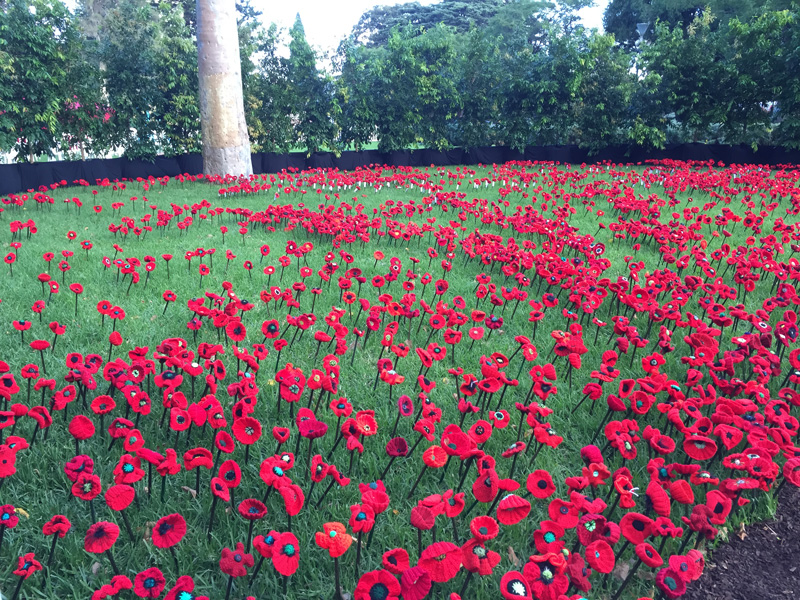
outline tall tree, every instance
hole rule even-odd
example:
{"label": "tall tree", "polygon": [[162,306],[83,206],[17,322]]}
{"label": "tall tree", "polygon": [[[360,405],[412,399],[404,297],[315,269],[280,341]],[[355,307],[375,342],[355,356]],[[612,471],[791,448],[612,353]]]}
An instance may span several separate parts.
{"label": "tall tree", "polygon": [[334,97],[334,85],[331,77],[318,70],[316,54],[307,41],[300,16],[298,13],[295,22],[290,31],[291,40],[289,45],[290,55],[288,65],[288,76],[295,106],[297,140],[306,148],[309,154],[323,149],[336,150],[338,133],[337,120],[340,111]]}
{"label": "tall tree", "polygon": [[237,175],[252,175],[252,166],[250,144],[244,112],[241,67],[235,6],[234,0],[197,0],[197,38],[200,118],[202,130],[204,173],[216,175],[232,174]]}
{"label": "tall tree", "polygon": [[58,115],[68,97],[67,56],[70,51],[66,44],[72,36],[63,36],[72,26],[71,14],[59,0],[8,0],[0,14],[0,94],[0,149],[17,151],[19,161],[32,160],[37,156],[48,155],[58,144]]}

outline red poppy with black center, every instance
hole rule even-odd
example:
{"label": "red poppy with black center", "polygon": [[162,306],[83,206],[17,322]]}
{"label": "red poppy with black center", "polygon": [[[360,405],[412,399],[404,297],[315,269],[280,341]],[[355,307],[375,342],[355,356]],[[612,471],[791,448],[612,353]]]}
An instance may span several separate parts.
{"label": "red poppy with black center", "polygon": [[622,534],[630,543],[635,545],[643,543],[652,534],[653,528],[653,521],[645,515],[634,512],[629,512],[622,517],[619,523]]}
{"label": "red poppy with black center", "polygon": [[579,510],[577,506],[571,502],[567,502],[557,497],[551,501],[548,507],[548,514],[551,520],[555,522],[565,529],[570,529],[576,526],[579,520]]}
{"label": "red poppy with black center", "polygon": [[550,497],[555,493],[556,488],[548,471],[544,470],[537,470],[528,475],[526,482],[526,490],[536,498],[542,500]]}
{"label": "red poppy with black center", "polygon": [[481,419],[479,420],[471,426],[468,432],[469,435],[476,444],[483,444],[491,437],[493,428],[489,422]]}
{"label": "red poppy with black center", "polygon": [[[43,525],[42,531],[45,536],[55,535],[62,539],[72,527],[71,522],[63,515],[55,515]],[[0,507],[0,518],[3,515],[4,507]]]}
{"label": "red poppy with black center", "polygon": [[169,548],[179,543],[185,535],[187,530],[186,522],[182,515],[174,513],[158,519],[152,530],[152,541],[155,546],[161,548]]}
{"label": "red poppy with black center", "polygon": [[385,570],[370,571],[361,576],[354,591],[354,600],[399,600],[399,596],[401,592],[401,586],[393,575],[389,572]]}
{"label": "red poppy with black center", "polygon": [[101,554],[109,550],[114,544],[118,538],[120,532],[119,528],[116,524],[104,521],[101,521],[92,525],[87,531],[84,540],[84,547],[87,552],[97,554]]}

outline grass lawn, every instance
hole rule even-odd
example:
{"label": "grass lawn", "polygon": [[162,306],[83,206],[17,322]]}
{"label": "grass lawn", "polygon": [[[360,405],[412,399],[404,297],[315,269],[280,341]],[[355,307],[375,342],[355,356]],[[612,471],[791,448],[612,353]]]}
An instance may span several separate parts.
{"label": "grass lawn", "polygon": [[[529,395],[532,365],[554,364],[557,390],[545,403],[554,412],[545,419],[564,441],[519,455],[514,475],[523,497],[527,475],[539,468],[551,473],[559,498],[570,499],[565,478],[581,476],[580,448],[591,442],[620,379],[644,377],[640,358],[657,351],[659,324],[651,325],[648,312],[627,313],[649,345],[619,358],[620,377],[605,386],[595,408],[589,400],[576,409],[605,352],[614,349],[611,318],[625,311],[609,294],[593,315],[609,324],[598,333],[590,317],[582,318],[585,347],[581,368],[570,372],[568,358],[553,356],[554,332],[568,329],[569,289],[549,285],[529,269],[527,287],[501,272],[500,262],[467,257],[459,241],[478,231],[508,245],[511,239],[533,254],[581,265],[590,253],[586,239],[562,249],[559,242],[590,233],[604,246],[609,265],[596,279],[637,275],[642,288],[655,269],[677,268],[662,261],[662,246],[704,248],[707,256],[723,245],[768,248],[777,218],[792,226],[798,218],[785,213],[798,177],[755,170],[509,165],[386,170],[326,177],[325,173],[292,174],[295,180],[259,178],[269,188],[251,194],[194,181],[131,182],[116,191],[109,186],[56,189],[52,205],[30,198],[21,206],[2,204],[3,254],[15,253],[13,265],[0,265],[0,358],[15,376],[19,389],[8,404],[51,406],[52,390],[36,391],[19,375],[26,364],[42,365],[32,340],[56,341],[43,354],[47,378],[54,378],[56,392],[66,387],[71,353],[130,361],[129,352],[147,346],[149,359],[166,338],[182,338],[194,354],[200,343],[221,344],[226,375],[216,391],[231,431],[233,399],[228,388],[246,364],[234,356],[233,345],[251,350],[264,340],[261,323],[276,318],[288,346],[278,354],[268,339],[269,355],[245,376],[259,388],[253,415],[263,426],[263,436],[248,451],[238,441],[232,456],[242,470],[234,501],[263,498],[267,489],[258,469],[276,450],[272,427],[289,427],[292,435],[280,450],[298,453],[288,476],[308,494],[312,485],[306,464],[309,447],[352,479],[346,487],[335,486],[316,506],[330,479],[318,485],[290,526],[299,541],[300,567],[289,581],[287,599],[314,599],[334,596],[333,559],[314,542],[325,522],[349,523],[350,506],[360,502],[359,485],[375,481],[389,461],[385,450],[398,411],[396,399],[406,393],[416,406],[411,417],[400,418],[397,433],[413,445],[419,436],[412,428],[419,403],[421,362],[413,349],[437,341],[448,354],[425,372],[435,386],[427,396],[441,411],[436,443],[446,425],[460,422],[455,367],[481,378],[481,358],[499,353],[512,358],[506,373],[520,385],[488,396],[488,406],[506,409],[511,424],[494,430],[481,449],[495,459],[499,479],[508,478],[513,459],[500,456],[517,438],[536,446],[531,426],[519,433],[516,403],[541,399]],[[101,367],[93,378],[97,385],[52,415],[53,425],[44,433],[29,415],[19,417],[13,434],[36,442],[16,456],[16,474],[1,481],[0,503],[16,506],[20,522],[0,539],[0,590],[10,599],[17,585],[17,557],[32,551],[44,565],[52,539],[42,535],[42,525],[58,513],[72,521],[72,531],[58,541],[46,581],[40,572],[23,583],[20,598],[86,600],[115,574],[107,557],[84,551],[84,535],[92,522],[90,503],[73,496],[64,468],[77,449],[67,427],[78,413],[90,417],[98,430],[78,448],[92,459],[104,491],[114,483],[114,471],[124,451],[122,438],[113,444],[106,429],[116,416],[135,420],[146,447],[161,453],[174,448],[182,470],[166,477],[163,502],[160,476],[154,472],[152,493],[147,492],[147,476],[133,485],[138,497],[126,512],[137,541],[131,543],[118,513],[108,509],[102,493],[92,501],[97,520],[119,523],[122,532],[112,551],[120,571],[129,577],[158,566],[167,581],[162,598],[181,574],[194,577],[195,593],[212,598],[281,598],[282,576],[265,560],[257,579],[237,578],[231,590],[219,564],[221,550],[247,540],[248,525],[232,503],[214,502],[215,525],[208,536],[212,502],[209,470],[202,469],[200,489],[195,489],[195,473],[183,469],[183,453],[199,446],[213,449],[214,431],[208,426],[176,433],[162,417],[162,392],[154,379],[165,367],[156,359],[153,372],[137,385],[152,400],[152,412],[139,417],[128,410],[123,390],[115,390],[116,409],[101,419],[88,408],[93,398],[110,392]],[[445,472],[428,468],[411,494],[423,463],[424,440],[410,458],[397,458],[383,481],[392,503],[376,519],[371,545],[363,536],[359,572],[380,569],[384,551],[404,547],[416,565],[420,539],[408,520],[418,500],[459,488],[461,461],[454,459]],[[337,344],[315,341],[314,333],[335,333],[324,320],[334,307],[342,309],[341,324],[348,328],[336,395],[326,395],[315,415],[330,429],[312,444],[299,438],[288,404],[280,399],[276,373],[290,363],[310,378]],[[381,327],[356,343],[352,328],[366,329],[368,312],[344,300],[338,281],[348,269],[361,269],[363,285],[351,271],[352,293],[376,306],[416,293],[411,311],[440,300],[452,307],[463,297],[467,320],[475,309],[503,318],[503,325],[474,342],[466,335],[473,322],[459,326],[464,341],[450,346],[426,318],[380,313]],[[500,527],[499,535],[485,544],[501,556],[493,575],[471,578],[464,599],[497,599],[501,575],[522,568],[535,550],[531,535],[548,516],[548,501],[527,497],[533,509],[521,523]],[[246,333],[237,344],[207,318],[195,333],[187,327],[195,315],[187,304],[209,292],[224,296],[226,287],[254,306],[238,313]],[[327,404],[344,396],[356,411],[374,410],[379,432],[360,439],[365,451],[353,459],[342,441],[328,459],[339,421]],[[434,529],[421,532],[423,549],[435,540],[465,543],[470,537],[469,520],[491,509],[480,502],[467,518],[438,515]],[[699,395],[687,384],[688,329],[676,329],[662,371],[690,397]],[[626,461],[614,450],[605,454],[610,472],[627,465],[638,490],[633,511],[645,512],[648,446],[640,440],[637,459]],[[718,300],[728,308],[741,301],[752,314],[775,292],[772,275],[755,266],[762,278],[746,296],[729,269],[722,279],[738,293],[736,299]],[[189,529],[172,554],[153,545],[150,532],[158,518],[180,512]],[[719,536],[732,535],[740,522],[774,513],[773,493],[756,490],[744,494],[754,502],[732,513]],[[281,494],[271,493],[253,536],[290,530]],[[276,296],[299,282],[305,284],[290,315],[314,314],[317,322],[300,335],[288,322],[286,301],[261,299],[277,285]],[[477,277],[484,272],[498,288],[515,286],[529,298],[496,306],[476,297]],[[514,208],[529,205],[551,220],[554,208],[566,205],[559,227],[540,219],[529,231],[514,230]],[[759,234],[739,223],[715,224],[725,209],[744,219],[749,201],[766,214]],[[612,597],[626,572],[624,568],[609,576],[593,575],[591,598]],[[393,319],[399,323],[394,343],[405,343],[412,351],[400,360],[380,345],[382,332]],[[351,593],[356,588],[355,543],[340,560],[342,588]],[[537,325],[529,320],[530,302],[552,291],[560,300]],[[623,597],[653,594],[653,570],[643,566]],[[202,402],[206,372],[179,386],[189,404]],[[404,381],[392,387],[378,377],[378,361],[390,356]],[[732,338],[753,328],[739,321],[719,335],[720,354],[735,347]],[[347,241],[358,213],[373,221],[368,240]],[[666,432],[666,418],[654,408],[637,418],[641,435],[648,424]],[[460,591],[466,575],[463,569],[453,580],[433,586],[432,598]],[[619,218],[649,221],[615,239],[611,226]],[[696,290],[682,310],[710,323]],[[397,280],[375,289],[372,278],[390,273],[392,256],[400,260]],[[525,364],[516,335],[530,338],[540,356]],[[692,259],[678,277],[714,282]],[[124,310],[124,319],[103,318],[96,307],[103,300]],[[784,374],[771,377],[764,387],[776,398],[788,364],[788,351],[780,363]],[[455,237],[451,271],[441,265],[447,251],[441,226]],[[461,487],[469,508],[477,473],[473,464]],[[112,261],[138,259],[136,284]],[[314,244],[303,257],[280,262],[292,244]],[[671,521],[680,526],[693,507],[673,502]],[[338,268],[327,283],[318,275],[331,251]],[[10,223],[34,220],[36,233],[10,234]],[[673,431],[678,447],[666,463],[692,463],[681,449],[682,436]],[[648,231],[657,221],[676,235],[657,242]],[[484,222],[461,205],[485,198]],[[697,239],[688,240],[679,225],[696,223],[698,215],[710,217],[691,230]],[[735,364],[736,377],[754,379],[751,364]],[[54,294],[37,277],[48,272],[60,289]],[[595,494],[612,503],[611,478]],[[307,386],[292,413],[309,404],[311,391]],[[681,546],[678,539],[664,546],[664,561]],[[767,314],[772,327],[783,318],[784,307]],[[492,411],[465,418],[464,431]],[[703,385],[713,384],[707,366],[699,366]],[[705,502],[705,486],[695,487],[695,503]],[[433,294],[437,279],[449,284],[440,297]],[[722,478],[733,476],[717,462],[712,470]],[[567,550],[574,548],[574,530],[564,536]],[[168,289],[178,298],[167,306],[162,295]],[[121,334],[121,345],[110,346],[112,330]],[[62,335],[53,335],[52,321],[66,327]],[[39,299],[47,303],[39,315],[31,310]],[[13,325],[20,320],[32,323],[23,333]],[[129,220],[126,234],[109,230]],[[673,299],[666,293],[655,298],[663,305]],[[146,271],[147,257],[154,257],[155,270]],[[163,213],[172,215],[165,226],[157,225]],[[409,240],[386,233],[409,231]],[[633,559],[630,547],[617,564]],[[82,294],[69,291],[73,283],[82,284]],[[669,394],[662,390],[656,402],[667,402]]]}

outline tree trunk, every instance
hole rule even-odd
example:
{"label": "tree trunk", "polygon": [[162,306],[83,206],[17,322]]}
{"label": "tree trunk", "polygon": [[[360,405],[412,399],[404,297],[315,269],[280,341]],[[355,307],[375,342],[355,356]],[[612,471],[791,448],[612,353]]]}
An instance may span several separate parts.
{"label": "tree trunk", "polygon": [[252,167],[249,138],[245,122],[235,0],[197,0],[197,32],[199,87],[199,104],[201,120],[204,173],[208,175],[252,175]]}

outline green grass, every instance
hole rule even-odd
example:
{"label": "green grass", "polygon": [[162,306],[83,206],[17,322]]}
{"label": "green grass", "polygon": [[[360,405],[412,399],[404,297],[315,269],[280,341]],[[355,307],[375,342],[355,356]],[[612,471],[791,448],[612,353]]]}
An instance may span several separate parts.
{"label": "green grass", "polygon": [[[127,358],[127,351],[147,345],[151,352],[166,337],[183,337],[194,348],[186,302],[208,290],[221,294],[223,281],[229,281],[240,298],[251,300],[257,307],[243,315],[249,344],[261,342],[260,323],[267,318],[282,319],[287,307],[266,306],[258,299],[268,277],[261,272],[266,265],[276,266],[271,285],[289,286],[299,278],[295,259],[282,275],[278,259],[289,239],[315,245],[307,261],[317,272],[331,240],[300,229],[287,232],[278,224],[275,233],[252,227],[244,238],[238,234],[237,215],[225,214],[195,223],[182,233],[173,225],[137,238],[108,232],[113,202],[125,202],[120,214],[137,220],[151,211],[129,196],[141,197],[144,191],[135,183],[122,193],[99,188],[95,199],[91,191],[98,188],[72,188],[55,192],[55,205],[42,207],[29,200],[22,209],[6,206],[2,217],[5,255],[9,250],[11,220],[35,219],[38,233],[23,241],[11,277],[7,270],[0,274],[0,357],[19,378],[19,369],[39,356],[27,346],[36,337],[51,340],[50,320],[67,326],[54,352],[46,351],[47,374],[62,387],[67,352],[97,353],[107,358],[111,325],[107,318],[103,326],[95,307],[101,299],[122,307],[128,314],[117,328],[124,338],[112,356]],[[41,525],[56,513],[65,514],[74,524],[69,536],[59,541],[47,586],[40,590],[41,573],[24,583],[24,598],[88,599],[112,574],[107,560],[84,552],[82,538],[91,521],[87,504],[72,497],[63,464],[75,454],[62,414],[54,415],[54,429],[44,442],[40,435],[34,448],[18,455],[17,472],[0,490],[0,504],[10,503],[27,512],[16,529],[7,531],[1,550],[0,588],[8,597],[16,584],[16,556],[33,550],[45,562],[50,540],[41,535]],[[136,484],[140,505],[128,513],[139,540],[131,544],[123,531],[114,551],[119,566],[132,578],[139,571],[156,565],[165,572],[168,590],[178,575],[189,574],[196,580],[196,593],[222,599],[227,579],[217,568],[222,547],[230,547],[246,538],[247,524],[229,507],[218,506],[212,541],[205,539],[211,496],[205,471],[202,491],[196,499],[181,486],[194,487],[194,474],[184,471],[168,479],[166,503],[160,503],[157,484],[151,498]],[[377,334],[360,343],[351,367],[352,338],[347,341],[351,349],[342,359],[341,393],[356,409],[375,409],[381,431],[364,441],[365,454],[355,462],[350,486],[332,491],[318,511],[308,504],[293,522],[293,531],[300,538],[300,569],[292,579],[288,599],[329,598],[333,594],[332,560],[314,544],[314,533],[330,520],[347,523],[350,505],[359,502],[358,483],[372,481],[387,463],[384,448],[396,413],[383,382],[372,390],[380,350]],[[608,334],[603,332],[595,346],[593,325],[586,325],[587,354],[570,388],[563,361],[556,362],[559,392],[547,402],[554,410],[550,423],[565,439],[557,451],[546,447],[532,465],[529,456],[517,465],[517,481],[536,468],[548,469],[565,497],[564,477],[581,474],[578,450],[588,442],[604,411],[602,406],[589,415],[587,403],[573,414],[572,407],[580,400],[591,370],[598,367]],[[382,552],[404,546],[416,562],[417,532],[409,525],[409,510],[419,498],[457,486],[459,470],[451,468],[441,485],[437,473],[426,473],[411,500],[405,499],[420,468],[421,447],[409,461],[398,460],[385,480],[392,503],[376,521],[377,530],[372,546],[362,551],[361,572],[380,568]],[[246,467],[241,447],[233,455],[243,465],[242,485],[236,490],[236,500],[262,498],[266,489],[257,472],[262,459],[271,456],[276,444],[269,435],[272,425],[289,425],[285,405],[277,418],[274,350],[262,364],[256,380],[260,388],[255,416],[264,424],[265,438],[253,450]],[[500,537],[486,545],[502,554],[494,576],[473,579],[465,598],[496,599],[500,575],[521,566],[534,549],[530,539],[540,520],[547,518],[547,502],[534,502],[530,517],[514,527],[502,527]],[[213,206],[261,210],[273,201],[273,192],[217,198],[217,187],[172,180],[147,192],[147,203],[169,211],[170,204],[193,205],[207,198]],[[414,267],[408,257],[418,257],[417,275],[427,271],[429,236],[400,245],[383,238],[347,249],[367,278],[386,273],[390,256],[399,256],[403,273]],[[478,357],[498,351],[510,355],[517,346],[514,335],[534,336],[527,306],[520,306],[513,321],[507,308],[502,329],[470,347],[467,342],[458,347],[456,365],[478,374]],[[623,256],[644,261],[650,272],[658,260],[658,247],[651,240],[624,240],[612,243],[607,229],[597,239],[605,243],[612,266],[605,275],[613,278],[628,273]],[[169,554],[154,548],[148,539],[149,527],[162,515],[181,512],[189,524],[189,533],[177,548],[181,572],[176,573]],[[101,258],[115,256],[112,245],[118,243],[124,250],[120,257],[158,257],[156,270],[128,290],[128,282],[102,266]],[[366,213],[390,201],[422,201],[420,188],[340,189],[340,201],[364,204]],[[508,391],[502,405],[512,414],[512,426],[496,431],[484,450],[498,457],[497,472],[505,476],[511,461],[499,457],[501,451],[517,438],[514,401],[522,401],[529,387],[524,374],[518,389]],[[449,357],[432,368],[427,376],[438,383],[430,397],[443,409],[443,422],[437,428],[459,420]],[[474,259],[466,263],[459,249],[453,262],[447,298],[461,295],[474,308],[475,275],[490,269]],[[101,431],[80,450],[94,458],[104,489],[113,482],[113,469],[123,450],[118,442],[109,453],[107,432]],[[139,423],[147,446],[162,451],[173,446],[174,436],[159,424],[160,396],[153,385],[153,413]],[[316,346],[310,331],[280,356],[280,367],[290,361],[307,373],[319,366],[325,347],[314,362]],[[41,254],[56,253],[49,272],[63,286],[50,298],[40,323],[30,306],[38,299],[46,299],[36,275],[47,270]],[[541,358],[535,362],[543,365],[552,347],[551,330],[565,328],[560,306],[550,311],[534,337]],[[250,591],[256,598],[280,597],[280,578],[267,563]],[[324,316],[332,306],[343,306],[334,283],[323,286],[314,311],[318,318],[313,330],[325,330]],[[269,497],[269,513],[256,532],[285,531],[286,519],[278,493]],[[418,363],[412,352],[397,367],[407,380],[392,393],[415,396]],[[187,250],[216,248],[210,275],[199,281],[198,261],[181,258]],[[595,234],[598,217],[585,211],[580,198],[572,198],[577,211],[569,222],[584,233]],[[688,352],[679,331],[674,339],[677,349],[663,369],[681,383],[687,369],[676,358]],[[401,320],[399,339],[420,346],[429,336],[427,321],[418,333],[416,321],[409,330]],[[769,494],[760,496],[752,513],[741,512],[736,518],[758,518],[774,512],[775,502]],[[467,229],[542,242],[542,239],[467,220]],[[354,547],[341,559],[343,584],[346,590],[355,588]],[[475,197],[498,201],[500,185],[475,189],[462,186],[468,200]],[[324,456],[331,445],[335,418],[325,407],[318,413],[332,428],[324,439],[314,445]],[[690,189],[677,195],[679,212],[690,195],[696,205],[709,201],[709,192]],[[646,452],[632,466],[634,483],[644,489]],[[746,297],[748,310],[756,309],[769,294],[768,284]],[[293,479],[307,492],[310,478],[303,472],[305,441]],[[413,219],[421,225],[429,215],[444,225],[456,215],[436,209]],[[72,250],[71,268],[63,278],[56,265],[63,249]],[[11,323],[19,318],[34,322],[23,343]],[[312,191],[280,202],[305,202],[310,208],[323,200]],[[99,519],[119,522],[100,497],[95,501]],[[341,470],[347,471],[348,455],[341,443],[332,460]],[[653,588],[649,579],[627,588],[632,598]],[[224,357],[230,384],[236,363],[228,343]],[[444,515],[436,520],[439,539],[452,539]],[[172,289],[179,299],[164,314],[163,290]],[[197,341],[217,342],[209,322],[203,325]],[[66,286],[73,282],[83,283],[84,293],[79,296],[76,318],[74,296]],[[35,422],[22,418],[16,432],[30,438]],[[411,420],[401,420],[399,435],[415,440]],[[621,378],[640,372],[629,367],[629,357],[620,357]],[[213,437],[194,432],[191,445],[210,445]],[[579,190],[594,179],[612,179],[606,172],[574,182]],[[312,294],[301,294],[299,312],[310,312]],[[597,208],[605,210],[607,224],[617,217],[597,195]],[[249,595],[241,579],[234,587],[233,599]],[[709,252],[720,246],[721,238],[712,238],[704,226]],[[469,537],[467,521],[458,521],[461,544]],[[377,295],[367,282],[361,296],[377,303]],[[463,574],[440,588],[458,592]],[[729,243],[741,243],[746,236],[740,224]],[[69,417],[86,412],[77,400],[69,409]],[[169,279],[161,253],[173,253]],[[381,249],[387,257],[375,267],[373,250]],[[221,384],[218,396],[224,407],[232,406]],[[506,197],[513,205],[526,202],[519,192]],[[65,197],[79,197],[85,206],[79,211]],[[430,268],[435,280],[443,273],[436,259]],[[262,261],[258,248],[269,243],[271,254]],[[600,318],[609,321],[613,314],[607,305],[600,310]],[[450,187],[445,168],[432,179],[445,179],[445,192]],[[88,239],[95,245],[87,254],[78,245]],[[647,326],[643,314],[633,320],[642,331]],[[187,448],[182,434],[176,448],[180,456]],[[506,283],[499,270],[492,272],[493,282]],[[27,403],[24,383],[15,401]],[[248,259],[255,267],[250,275],[241,266]],[[225,250],[237,255],[226,268]],[[401,296],[399,281],[387,293]],[[655,414],[649,422],[663,426],[663,419]],[[592,597],[610,596],[618,585]],[[103,205],[103,213],[93,214],[91,205]],[[674,522],[686,509],[674,507]],[[730,204],[733,211],[743,216],[742,206]],[[656,185],[647,192],[666,196]],[[527,291],[536,297],[538,280]],[[93,395],[105,392],[102,379]],[[77,232],[75,241],[68,241],[67,231]],[[512,551],[523,563],[511,564]],[[508,372],[516,374],[519,356]],[[222,241],[221,224],[230,230]],[[632,244],[641,241],[641,250],[632,251]],[[423,536],[425,545],[431,542],[431,532]],[[38,403],[38,394],[31,396],[31,405]],[[431,288],[423,298],[432,302]],[[469,477],[465,489],[470,504]]]}

